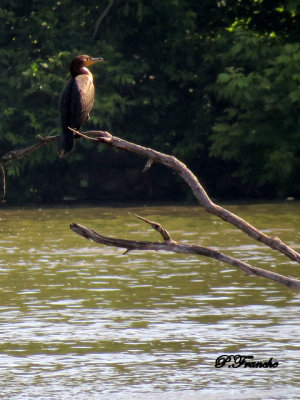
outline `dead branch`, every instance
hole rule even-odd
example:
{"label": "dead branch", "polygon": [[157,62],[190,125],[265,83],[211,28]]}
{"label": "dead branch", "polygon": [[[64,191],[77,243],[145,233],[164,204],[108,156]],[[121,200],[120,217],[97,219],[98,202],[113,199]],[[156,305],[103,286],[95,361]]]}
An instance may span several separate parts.
{"label": "dead branch", "polygon": [[1,163],[5,163],[10,161],[19,159],[25,156],[38,150],[42,147],[50,142],[52,142],[57,141],[60,137],[60,135],[50,136],[45,136],[45,137],[38,135],[37,137],[38,141],[34,144],[28,147],[22,149],[16,150],[12,150],[3,155],[1,159],[0,160]]}
{"label": "dead branch", "polygon": [[113,147],[138,154],[154,162],[160,163],[170,168],[183,178],[192,191],[194,195],[200,204],[207,212],[217,216],[235,226],[253,239],[263,243],[271,248],[280,252],[296,262],[300,263],[300,254],[281,241],[277,236],[270,237],[251,225],[241,218],[222,207],[216,204],[211,200],[202,186],[194,174],[188,169],[186,165],[173,156],[169,155],[132,143],[111,135],[107,132],[101,131],[89,131],[82,133],[72,130],[78,135],[88,140],[98,141],[100,143],[104,143]]}
{"label": "dead branch", "polygon": [[6,194],[6,173],[4,165],[5,164],[1,162],[0,165],[1,174],[2,180],[1,178],[2,184],[2,202],[6,201],[5,200]]}
{"label": "dead branch", "polygon": [[38,141],[32,145],[25,148],[20,149],[16,150],[12,150],[6,153],[0,158],[0,162],[2,187],[2,202],[5,202],[6,192],[6,175],[5,164],[11,161],[17,160],[22,158],[38,150],[45,145],[51,142],[57,141],[60,137],[60,135],[50,136],[45,136],[45,137],[38,135],[37,137]]}
{"label": "dead branch", "polygon": [[96,37],[101,23],[108,13],[114,2],[114,0],[109,0],[109,2],[107,6],[101,14],[99,18],[97,19],[94,30],[93,35],[93,39],[97,38]]}
{"label": "dead branch", "polygon": [[[198,201],[204,208],[208,212],[219,217],[235,226],[253,238],[284,254],[291,259],[300,263],[300,254],[285,244],[277,237],[269,237],[239,217],[227,210],[213,203],[193,173],[181,162],[173,156],[167,155],[146,147],[131,143],[114,136],[107,132],[103,131],[90,131],[82,133],[73,130],[75,134],[85,139],[107,144],[122,150],[129,151],[143,156],[148,159],[145,169],[150,168],[153,162],[160,163],[172,169],[181,176],[190,188]],[[114,246],[126,248],[126,252],[133,250],[153,250],[157,251],[161,250],[184,253],[197,254],[218,259],[218,260],[242,269],[248,274],[252,274],[271,279],[293,288],[299,289],[299,281],[293,278],[291,278],[257,268],[216,251],[198,246],[189,246],[173,242],[169,233],[160,225],[154,222],[149,221],[142,217],[138,218],[148,223],[156,230],[161,233],[165,242],[161,243],[141,242],[125,241],[121,239],[113,239],[104,237],[89,229],[76,224],[71,225],[72,229],[83,236],[101,243]],[[4,167],[6,163],[23,157],[38,150],[45,145],[58,140],[60,135],[54,136],[38,137],[38,142],[30,146],[23,149],[9,151],[0,158],[0,163],[2,167],[3,193],[6,189],[6,184]]]}
{"label": "dead branch", "polygon": [[75,223],[70,225],[71,230],[89,240],[108,246],[113,246],[119,248],[125,248],[126,250],[124,254],[134,250],[153,251],[164,251],[176,253],[193,254],[212,258],[240,269],[244,271],[248,275],[254,275],[266,278],[282,284],[294,289],[300,290],[300,281],[294,278],[288,277],[256,267],[215,250],[208,248],[195,245],[187,245],[175,242],[167,231],[158,223],[149,221],[142,217],[136,216],[140,219],[148,223],[163,236],[164,242],[156,242],[138,241],[106,237],[96,232],[91,229]]}

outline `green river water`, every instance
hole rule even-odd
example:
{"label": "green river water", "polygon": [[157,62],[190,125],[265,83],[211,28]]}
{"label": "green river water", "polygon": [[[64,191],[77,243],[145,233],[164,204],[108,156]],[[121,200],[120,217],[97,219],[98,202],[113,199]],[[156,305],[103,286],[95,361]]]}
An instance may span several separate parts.
{"label": "green river water", "polygon": [[[212,247],[259,267],[300,278],[300,266],[273,250],[252,240],[232,226],[197,207],[174,206],[120,208],[86,207],[71,208],[0,209],[0,399],[90,399],[196,400],[201,399],[300,399],[300,293],[266,279],[245,275],[242,271],[210,259],[191,255],[147,252],[133,252],[123,255],[125,250],[98,245],[77,235],[69,229],[70,223],[77,222],[108,236],[157,241],[162,238],[147,225],[135,218],[134,213],[158,222],[166,227],[175,241]],[[276,235],[300,252],[300,202],[287,202],[274,204],[232,205],[226,207],[269,235]],[[227,364],[221,368],[215,368],[215,360],[222,355],[253,355],[255,361],[267,361],[271,358],[279,364],[276,368],[234,368]]]}

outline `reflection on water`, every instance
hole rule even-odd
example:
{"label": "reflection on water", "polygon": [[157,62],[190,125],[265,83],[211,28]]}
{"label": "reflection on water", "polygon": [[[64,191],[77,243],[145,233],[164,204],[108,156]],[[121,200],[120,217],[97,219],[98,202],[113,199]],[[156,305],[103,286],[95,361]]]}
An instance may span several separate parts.
{"label": "reflection on water", "polygon": [[[141,392],[144,399],[182,400],[207,399],[295,399],[299,383],[300,341],[299,337],[300,295],[274,282],[255,277],[247,277],[240,271],[206,258],[180,254],[133,252],[123,255],[124,250],[99,246],[80,237],[69,229],[69,223],[76,222],[88,226],[106,235],[147,240],[160,240],[159,236],[148,226],[134,218],[135,213],[163,224],[170,232],[174,240],[213,247],[259,267],[273,269],[280,273],[299,277],[299,267],[280,254],[253,241],[230,225],[207,214],[197,207],[122,208],[124,209],[93,208],[0,210],[0,375],[1,393],[4,399],[108,399],[141,399]],[[266,232],[276,235],[299,250],[300,236],[300,204],[285,204],[230,206],[231,210]],[[253,355],[256,361],[279,360],[277,369],[214,368],[215,358],[223,354]]]}

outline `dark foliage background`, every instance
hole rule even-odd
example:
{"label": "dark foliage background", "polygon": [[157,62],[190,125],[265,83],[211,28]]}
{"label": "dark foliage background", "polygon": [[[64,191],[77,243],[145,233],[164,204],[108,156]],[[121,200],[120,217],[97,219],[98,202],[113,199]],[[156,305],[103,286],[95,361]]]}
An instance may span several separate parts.
{"label": "dark foliage background", "polygon": [[[2,0],[0,7],[0,74],[1,94],[0,137],[1,155],[9,150],[24,147],[34,142],[37,134],[50,135],[60,133],[57,105],[60,93],[68,77],[69,63],[74,56],[81,54],[104,57],[106,62],[93,66],[96,90],[96,98],[90,121],[83,127],[106,130],[125,139],[177,156],[193,170],[212,196],[224,199],[261,197],[276,198],[300,195],[300,43],[299,5],[297,0],[278,1],[274,0],[200,0],[110,0],[104,1]],[[183,184],[169,172],[157,166],[145,174],[140,174],[145,161],[137,157],[77,140],[75,151],[63,160],[58,159],[56,145],[50,145],[22,160],[8,164],[8,201],[13,202],[57,202],[67,196],[82,199],[108,200],[183,199],[188,194]],[[97,23],[102,17],[99,29],[95,30]]]}

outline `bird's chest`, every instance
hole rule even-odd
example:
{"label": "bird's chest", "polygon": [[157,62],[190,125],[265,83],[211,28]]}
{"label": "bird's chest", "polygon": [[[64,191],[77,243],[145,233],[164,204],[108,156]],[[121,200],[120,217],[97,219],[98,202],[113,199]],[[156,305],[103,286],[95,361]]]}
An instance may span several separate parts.
{"label": "bird's chest", "polygon": [[78,91],[79,95],[82,96],[93,95],[94,93],[94,89],[93,80],[92,76],[88,75],[80,75],[75,78],[74,86],[74,90],[77,91]]}

